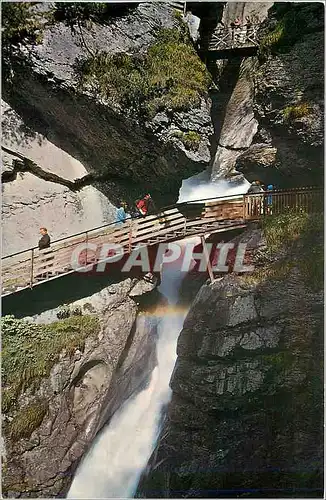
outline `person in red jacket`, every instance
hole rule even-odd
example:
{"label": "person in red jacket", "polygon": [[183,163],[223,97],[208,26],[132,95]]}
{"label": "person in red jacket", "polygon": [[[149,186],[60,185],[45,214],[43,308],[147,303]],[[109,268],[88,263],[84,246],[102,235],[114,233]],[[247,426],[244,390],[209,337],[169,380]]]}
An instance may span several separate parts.
{"label": "person in red jacket", "polygon": [[136,205],[137,209],[142,216],[146,216],[153,210],[151,209],[155,209],[154,203],[152,199],[150,194],[146,194],[143,199],[137,200]]}

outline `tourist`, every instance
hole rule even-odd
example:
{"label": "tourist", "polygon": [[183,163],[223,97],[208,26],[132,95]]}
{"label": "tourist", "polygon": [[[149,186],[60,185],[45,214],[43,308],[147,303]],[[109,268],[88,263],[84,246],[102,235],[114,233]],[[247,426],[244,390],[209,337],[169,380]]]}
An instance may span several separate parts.
{"label": "tourist", "polygon": [[120,224],[121,223],[125,223],[126,219],[126,215],[125,208],[126,204],[123,202],[119,202],[118,205],[116,216],[116,223]]}
{"label": "tourist", "polygon": [[247,192],[249,194],[257,195],[252,199],[251,210],[250,216],[257,216],[263,212],[263,196],[258,196],[258,194],[262,194],[265,192],[264,191],[259,180],[257,180],[252,182]]}
{"label": "tourist", "polygon": [[252,23],[249,16],[248,15],[245,19],[246,21],[246,25],[247,29],[251,27],[252,25]]}
{"label": "tourist", "polygon": [[267,188],[267,192],[270,192],[267,194],[266,201],[266,212],[268,215],[272,215],[272,211],[273,197],[271,193],[274,189],[274,187],[272,184],[268,184]]}
{"label": "tourist", "polygon": [[[251,38],[254,32],[253,29],[253,24],[249,16],[247,16],[246,19],[246,40],[250,39],[250,36]],[[253,42],[253,40],[248,40],[251,41]]]}
{"label": "tourist", "polygon": [[50,247],[50,243],[51,241],[46,228],[45,227],[41,227],[40,229],[40,233],[42,236],[39,241],[38,244],[39,251]]}
{"label": "tourist", "polygon": [[155,209],[155,205],[152,199],[150,194],[146,194],[142,199],[136,201],[136,206],[139,212],[143,217],[149,214],[154,213]]}

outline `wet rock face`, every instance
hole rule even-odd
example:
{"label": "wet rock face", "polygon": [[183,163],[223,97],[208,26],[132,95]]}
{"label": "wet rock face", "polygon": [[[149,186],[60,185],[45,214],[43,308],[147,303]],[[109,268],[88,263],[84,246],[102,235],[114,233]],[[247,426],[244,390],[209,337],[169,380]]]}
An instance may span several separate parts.
{"label": "wet rock face", "polygon": [[[175,201],[180,181],[203,169],[210,162],[209,138],[212,134],[209,99],[203,100],[199,108],[187,113],[179,113],[174,117],[172,112],[162,113],[147,123],[131,116],[129,110],[110,104],[91,92],[78,90],[74,70],[75,61],[90,56],[84,45],[92,52],[105,50],[110,53],[144,54],[150,45],[155,42],[158,31],[163,28],[178,28],[174,8],[165,3],[142,3],[127,15],[116,18],[108,25],[93,24],[91,30],[83,29],[84,44],[77,33],[72,34],[69,28],[60,23],[46,29],[42,43],[21,53],[15,69],[17,80],[11,88],[5,88],[6,100],[22,117],[24,121],[35,133],[42,134],[58,148],[81,162],[88,172],[106,172],[109,180],[101,187],[113,202],[118,196],[129,196],[131,202],[147,189],[157,198],[167,195],[166,202]],[[195,150],[185,147],[175,134],[182,134],[190,130],[200,136],[199,147]]]}
{"label": "wet rock face", "polygon": [[[141,281],[128,279],[122,282],[110,286],[92,296],[77,301],[71,305],[71,311],[78,308],[81,314],[92,314],[99,318],[101,327],[99,332],[89,336],[86,340],[84,352],[77,350],[72,353],[61,352],[60,360],[53,367],[49,377],[43,379],[39,388],[34,393],[28,390],[20,395],[17,402],[18,408],[42,398],[48,400],[48,408],[39,426],[32,433],[29,438],[12,439],[7,433],[8,416],[4,415],[5,461],[5,471],[2,478],[3,493],[9,497],[60,497],[68,491],[75,470],[80,460],[91,444],[96,434],[120,406],[131,394],[140,389],[156,362],[154,339],[157,324],[147,324],[145,320],[136,325],[137,304],[130,296],[135,288],[142,289],[144,293],[148,292],[148,286]],[[59,319],[61,309],[58,308],[27,319],[36,323],[50,323]]]}
{"label": "wet rock face", "polygon": [[311,31],[282,53],[271,55],[264,63],[259,65],[254,75],[255,87],[254,109],[259,128],[251,147],[237,158],[235,168],[250,180],[258,178],[267,183],[272,181],[280,187],[317,184],[322,183],[323,169],[323,129],[324,97],[323,93],[324,79],[323,26],[321,13],[319,26],[311,26]]}
{"label": "wet rock face", "polygon": [[[267,488],[322,488],[322,366],[321,350],[323,325],[322,293],[310,292],[297,269],[292,269],[284,279],[269,279],[253,285],[243,278],[230,275],[203,286],[198,294],[186,319],[178,343],[178,358],[171,382],[173,397],[168,409],[168,416],[158,444],[150,462],[148,474],[141,479],[138,497],[163,497],[178,498],[182,495],[196,498],[237,496],[246,488],[258,490],[248,495],[268,497]],[[265,244],[256,231],[246,233],[246,241],[255,241],[262,251]],[[275,495],[283,497],[285,489]]]}
{"label": "wet rock face", "polygon": [[[219,90],[216,96],[217,101],[226,101],[225,105],[221,107],[217,105],[217,115],[221,123],[216,127],[218,145],[212,167],[212,180],[234,176],[236,160],[251,144],[258,127],[257,119],[254,113],[254,77],[257,61],[255,57],[245,58],[232,57],[228,60],[218,62],[223,68],[217,82]],[[268,10],[272,4],[264,2],[230,2],[225,4],[223,12],[222,20],[226,26],[239,17],[244,24],[247,16],[262,20],[266,18]]]}
{"label": "wet rock face", "polygon": [[226,107],[224,120],[220,135],[219,142],[212,170],[212,179],[216,180],[220,178],[228,177],[233,170],[238,156],[251,145],[254,136],[257,131],[258,123],[254,116],[253,105],[253,91],[254,87],[253,80],[253,73],[256,63],[255,58],[248,58],[239,63],[239,76]]}
{"label": "wet rock face", "polygon": [[[281,46],[264,59],[260,56],[238,62],[240,69],[238,77],[229,95],[225,111],[218,109],[218,115],[223,123],[218,141],[218,145],[213,165],[212,180],[233,176],[239,173],[250,181],[258,179],[267,184],[272,183],[281,188],[317,184],[322,182],[323,172],[324,54],[322,49],[324,37],[323,14],[322,8],[315,5],[301,7],[293,3],[290,9],[306,9],[306,22],[301,34],[297,36],[295,43],[287,40],[279,42]],[[264,22],[259,35],[261,42],[283,19],[277,18],[271,4],[257,4],[258,12],[262,8],[261,19],[268,13],[268,17]],[[243,16],[243,3],[234,3],[227,6],[224,12],[224,19],[229,20],[238,16]],[[224,87],[225,73],[222,72],[217,81],[218,85]],[[284,31],[288,30],[292,28],[287,26]],[[232,64],[228,61],[226,68]],[[231,71],[236,72],[235,66]]]}
{"label": "wet rock face", "polygon": [[[73,191],[67,186],[45,179],[23,168],[21,158],[31,160],[44,172],[45,176],[53,174],[69,182],[84,177],[88,172],[81,162],[55,145],[50,138],[46,138],[46,130],[38,134],[33,128],[28,127],[20,115],[6,103],[2,100],[2,144],[10,153],[2,150],[2,157],[5,167],[2,172],[3,185],[2,190],[3,240],[3,255],[7,255],[37,246],[39,238],[39,226],[47,227],[52,241],[113,222],[116,214],[116,208],[100,190],[90,185],[86,186],[78,191]],[[15,171],[17,164],[19,168]],[[13,153],[18,153],[18,157]]]}

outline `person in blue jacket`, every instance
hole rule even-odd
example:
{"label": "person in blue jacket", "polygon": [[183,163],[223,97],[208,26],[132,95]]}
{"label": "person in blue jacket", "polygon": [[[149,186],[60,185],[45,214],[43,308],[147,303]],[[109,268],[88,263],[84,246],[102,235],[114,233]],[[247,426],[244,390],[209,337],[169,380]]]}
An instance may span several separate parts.
{"label": "person in blue jacket", "polygon": [[125,223],[126,219],[125,205],[123,202],[119,202],[117,206],[116,221],[116,223],[122,224],[120,223]]}
{"label": "person in blue jacket", "polygon": [[267,187],[267,196],[266,203],[267,213],[268,215],[272,214],[272,211],[273,197],[271,193],[274,189],[274,187],[272,184],[268,184]]}

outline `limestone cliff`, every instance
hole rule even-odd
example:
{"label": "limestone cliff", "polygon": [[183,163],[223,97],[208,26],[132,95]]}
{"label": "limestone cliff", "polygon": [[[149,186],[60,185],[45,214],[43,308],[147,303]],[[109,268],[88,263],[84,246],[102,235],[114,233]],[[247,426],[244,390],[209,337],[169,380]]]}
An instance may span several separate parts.
{"label": "limestone cliff", "polygon": [[[281,4],[269,8],[267,17],[259,31],[259,45],[257,58],[238,61],[239,78],[233,80],[233,89],[229,96],[212,173],[214,179],[226,175],[230,177],[242,174],[249,180],[259,179],[265,183],[273,183],[279,187],[295,186],[321,183],[323,175],[323,116],[324,56],[323,52],[324,22],[323,6],[319,4]],[[227,65],[225,69],[220,70],[219,80],[223,89]]]}
{"label": "limestone cliff", "polygon": [[285,186],[319,184],[323,177],[323,143],[324,131],[323,127],[324,99],[323,91],[324,85],[324,54],[322,48],[324,41],[324,13],[322,4],[293,4],[290,9],[283,3],[271,10],[268,21],[261,31],[260,49],[259,54],[260,64],[255,73],[255,114],[260,125],[251,148],[238,158],[236,168],[247,176],[258,177],[267,183],[271,180],[280,187]]}
{"label": "limestone cliff", "polygon": [[[66,179],[80,178],[87,173],[94,173],[92,185],[75,195],[52,182],[45,183],[26,173],[20,174],[16,180],[5,185],[5,206],[6,228],[16,239],[5,236],[5,249],[9,252],[22,250],[21,245],[28,246],[35,243],[35,235],[40,224],[47,225],[54,239],[114,220],[112,204],[122,197],[131,203],[148,190],[157,201],[167,204],[175,200],[182,179],[203,169],[210,161],[209,139],[212,133],[209,98],[207,93],[209,76],[194,49],[186,25],[180,13],[167,3],[148,3],[126,6],[108,13],[105,18],[87,19],[77,17],[78,27],[70,25],[70,16],[51,4],[39,4],[37,32],[31,43],[28,38],[17,38],[22,28],[11,23],[10,12],[5,18],[5,36],[4,65],[6,72],[3,89],[4,104],[3,111],[3,142],[6,147],[21,154],[41,167]],[[94,70],[104,57],[108,63],[104,72],[106,84],[102,84],[103,74]],[[166,53],[171,44],[174,52],[169,60],[174,67],[165,67]],[[28,198],[18,202],[16,192],[28,192]],[[49,201],[55,209],[55,218],[47,209]],[[189,79],[194,88],[189,88],[189,103],[186,86]],[[187,73],[178,74],[182,66]]]}
{"label": "limestone cliff", "polygon": [[[253,138],[257,131],[258,123],[254,113],[254,77],[257,61],[255,57],[243,58],[233,53],[229,60],[219,60],[215,71],[218,90],[214,95],[214,100],[222,102],[222,107],[218,104],[218,112],[216,118],[220,122],[217,132],[217,148],[212,167],[212,180],[217,180],[221,178],[239,176],[234,170],[236,158],[251,145]],[[272,3],[266,2],[231,2],[225,4],[221,20],[225,26],[229,26],[231,22],[239,17],[245,25],[247,16],[255,23],[263,22]]]}
{"label": "limestone cliff", "polygon": [[126,399],[141,388],[156,363],[155,348],[156,324],[143,317],[136,321],[141,296],[148,295],[155,286],[142,280],[128,279],[103,289],[91,296],[32,317],[25,317],[24,321],[4,316],[2,328],[3,364],[4,370],[2,400],[4,448],[2,483],[2,491],[5,496],[30,498],[62,496],[70,486],[74,472],[82,456],[89,448],[96,434]]}
{"label": "limestone cliff", "polygon": [[[286,228],[282,234],[283,240],[277,252],[271,254],[271,241],[276,241],[281,219],[276,218],[264,232],[258,228],[250,230],[233,240],[245,242],[251,247],[252,261],[256,268],[252,276],[228,275],[203,286],[197,296],[185,321],[178,343],[178,358],[171,382],[173,396],[157,447],[139,486],[138,497],[193,498],[264,497],[279,497],[322,496],[323,474],[322,346],[323,342],[322,245],[322,216],[316,226],[311,218],[300,224],[300,216],[293,222],[289,216],[282,219]],[[315,262],[319,263],[316,273]]]}

